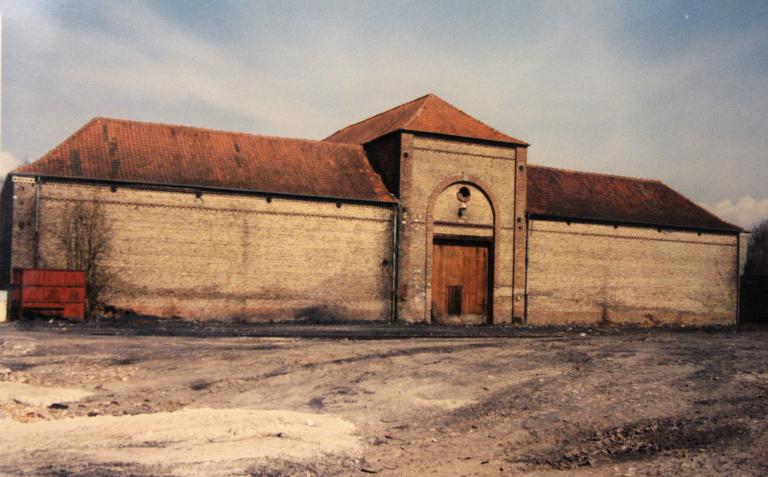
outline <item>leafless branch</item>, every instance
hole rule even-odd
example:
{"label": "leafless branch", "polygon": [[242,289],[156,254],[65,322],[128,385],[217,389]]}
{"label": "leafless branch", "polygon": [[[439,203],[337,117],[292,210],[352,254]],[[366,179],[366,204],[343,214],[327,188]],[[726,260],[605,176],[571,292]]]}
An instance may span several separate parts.
{"label": "leafless branch", "polygon": [[87,315],[92,316],[95,310],[104,304],[107,294],[109,284],[112,278],[104,266],[104,260],[110,249],[110,237],[111,233],[109,223],[100,203],[96,202],[78,202],[67,209],[65,225],[62,231],[61,238],[66,256],[66,265],[69,270],[83,270],[86,274],[86,283]]}

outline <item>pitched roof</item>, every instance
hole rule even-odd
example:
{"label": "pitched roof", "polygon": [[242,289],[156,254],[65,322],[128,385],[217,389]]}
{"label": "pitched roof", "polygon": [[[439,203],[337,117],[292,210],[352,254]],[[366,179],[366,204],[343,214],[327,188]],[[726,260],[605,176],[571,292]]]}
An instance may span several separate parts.
{"label": "pitched roof", "polygon": [[433,94],[429,94],[386,111],[337,131],[324,140],[331,142],[355,144],[365,144],[375,139],[395,131],[407,131],[429,133],[493,141],[525,146],[529,145],[523,141],[504,134],[483,123]]}
{"label": "pitched roof", "polygon": [[95,118],[40,159],[12,172],[146,183],[236,189],[315,196],[392,202],[396,201],[387,191],[379,175],[373,171],[361,146],[306,140],[263,136],[190,127],[103,118]]}
{"label": "pitched roof", "polygon": [[737,232],[741,229],[720,219],[661,182],[652,180],[574,171],[537,166],[528,166],[527,205],[529,214],[534,215],[601,221],[633,223],[657,226],[664,226]]}

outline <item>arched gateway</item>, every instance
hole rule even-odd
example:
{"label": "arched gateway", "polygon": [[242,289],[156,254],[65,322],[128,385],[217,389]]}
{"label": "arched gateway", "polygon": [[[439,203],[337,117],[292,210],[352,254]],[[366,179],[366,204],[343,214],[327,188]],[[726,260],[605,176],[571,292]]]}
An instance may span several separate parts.
{"label": "arched gateway", "polygon": [[494,209],[491,198],[476,182],[464,179],[439,185],[432,195],[429,205],[428,217],[427,258],[429,262],[427,268],[431,270],[427,287],[429,299],[427,305],[432,322],[448,324],[476,324],[493,323],[493,305],[494,241]]}

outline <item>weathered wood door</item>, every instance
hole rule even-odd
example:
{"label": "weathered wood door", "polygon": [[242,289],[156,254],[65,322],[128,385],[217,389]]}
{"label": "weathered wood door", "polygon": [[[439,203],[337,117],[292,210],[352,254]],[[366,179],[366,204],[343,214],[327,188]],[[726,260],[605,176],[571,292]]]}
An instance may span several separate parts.
{"label": "weathered wood door", "polygon": [[476,324],[485,323],[489,318],[490,305],[489,300],[490,265],[491,261],[490,245],[484,243],[440,240],[436,239],[434,243],[432,262],[432,314],[439,321]]}

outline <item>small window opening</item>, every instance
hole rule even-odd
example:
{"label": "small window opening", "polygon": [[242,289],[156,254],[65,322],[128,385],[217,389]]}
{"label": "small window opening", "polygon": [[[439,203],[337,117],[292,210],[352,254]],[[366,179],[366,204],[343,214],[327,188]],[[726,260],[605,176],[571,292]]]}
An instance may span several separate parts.
{"label": "small window opening", "polygon": [[448,300],[447,313],[450,315],[461,315],[462,311],[462,286],[448,286],[447,289]]}
{"label": "small window opening", "polygon": [[457,194],[458,199],[463,202],[465,202],[469,201],[471,193],[469,188],[465,186],[464,186],[459,189],[459,190]]}

